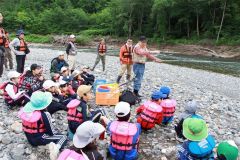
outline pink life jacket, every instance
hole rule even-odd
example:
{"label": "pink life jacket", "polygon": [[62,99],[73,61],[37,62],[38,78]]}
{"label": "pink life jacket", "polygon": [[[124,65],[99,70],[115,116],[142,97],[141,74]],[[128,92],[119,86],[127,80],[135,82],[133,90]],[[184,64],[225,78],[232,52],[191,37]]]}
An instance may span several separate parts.
{"label": "pink life jacket", "polygon": [[83,121],[82,113],[77,110],[78,105],[79,107],[80,101],[76,99],[73,100],[71,100],[67,105],[68,110],[67,117],[68,121],[73,121],[77,122],[82,123]]}
{"label": "pink life jacket", "polygon": [[57,160],[89,160],[89,159],[82,151],[82,154],[80,154],[76,152],[69,149],[65,149],[59,156]]}
{"label": "pink life jacket", "polygon": [[0,89],[3,89],[4,92],[3,93],[4,98],[7,103],[12,103],[14,101],[8,94],[5,89],[8,84],[13,85],[14,93],[17,94],[18,90],[18,86],[15,84],[11,82],[4,82],[4,83],[0,85]]}
{"label": "pink life jacket", "polygon": [[145,102],[144,105],[145,107],[142,113],[140,114],[141,118],[148,122],[153,123],[159,120],[161,118],[159,117],[163,115],[162,114],[163,111],[161,106],[153,102],[149,101]]}
{"label": "pink life jacket", "polygon": [[132,150],[132,149],[137,147],[139,141],[138,139],[136,143],[133,142],[133,138],[135,134],[136,134],[138,129],[136,125],[137,124],[132,123],[116,121],[113,121],[110,126],[111,136],[111,143],[112,147],[118,150],[129,151],[127,150]]}
{"label": "pink life jacket", "polygon": [[166,117],[170,117],[174,116],[176,106],[176,102],[175,100],[167,99],[165,101],[164,99],[161,103],[161,105],[163,109],[163,116]]}
{"label": "pink life jacket", "polygon": [[22,120],[23,131],[30,134],[38,133],[42,133],[46,132],[46,131],[43,120],[42,121],[41,113],[40,111],[36,111],[29,113],[24,112],[22,107],[18,113],[18,117]]}

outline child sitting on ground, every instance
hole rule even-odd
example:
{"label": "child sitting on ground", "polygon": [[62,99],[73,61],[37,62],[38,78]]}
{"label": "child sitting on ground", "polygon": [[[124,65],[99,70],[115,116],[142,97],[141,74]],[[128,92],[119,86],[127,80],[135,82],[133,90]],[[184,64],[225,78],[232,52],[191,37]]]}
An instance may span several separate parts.
{"label": "child sitting on ground", "polygon": [[19,91],[19,87],[18,85],[19,81],[20,73],[19,73],[15,71],[10,71],[7,76],[9,80],[8,82],[4,83],[0,86],[0,89],[3,89],[3,93],[4,99],[6,104],[11,108],[15,106],[21,106],[27,103],[29,100],[25,94],[24,95],[25,91]]}
{"label": "child sitting on ground", "polygon": [[65,104],[67,104],[72,100],[77,98],[77,94],[73,91],[70,84],[68,84],[70,83],[64,80],[61,80],[59,83],[60,94],[63,98],[64,105]]}
{"label": "child sitting on ground", "polygon": [[212,160],[214,159],[214,155],[213,150],[215,147],[215,142],[214,138],[210,135],[208,135],[208,128],[206,123],[204,120],[196,118],[188,118],[184,120],[183,125],[183,134],[186,138],[188,140],[186,141],[181,145],[177,146],[177,159],[180,160],[194,160],[198,159],[205,160]]}
{"label": "child sitting on ground", "polygon": [[81,76],[84,80],[84,84],[87,85],[93,85],[93,84],[95,80],[95,76],[92,74],[90,74],[90,68],[86,66],[83,66],[81,70],[82,71]]}
{"label": "child sitting on ground", "polygon": [[115,114],[116,114],[117,120],[110,122],[106,119],[104,120],[107,125],[107,129],[110,134],[111,139],[109,148],[109,152],[111,156],[114,160],[133,160],[137,159],[138,155],[139,140],[141,132],[141,128],[140,124],[136,123],[131,123],[129,122],[131,114],[130,111],[130,106],[131,105],[126,102],[119,102],[116,106],[114,110]]}
{"label": "child sitting on ground", "polygon": [[219,144],[217,148],[217,156],[216,160],[236,160],[238,159],[238,155],[239,151],[237,146],[234,141],[230,140],[228,141],[224,141]]}
{"label": "child sitting on ground", "polygon": [[163,119],[163,113],[162,108],[160,105],[161,102],[164,97],[164,95],[159,91],[155,91],[152,93],[151,100],[146,102],[142,105],[136,109],[137,117],[137,122],[141,124],[142,129],[147,130],[154,128],[155,124],[161,124]]}
{"label": "child sitting on ground", "polygon": [[81,75],[80,71],[76,70],[74,70],[71,76],[73,78],[72,83],[72,87],[75,92],[77,92],[77,90],[79,86],[84,84],[84,80],[81,76],[80,73]]}
{"label": "child sitting on ground", "polygon": [[179,115],[178,119],[179,121],[177,125],[175,127],[176,135],[178,136],[175,138],[181,142],[186,139],[183,135],[182,133],[183,125],[182,127],[183,121],[187,118],[197,118],[204,119],[201,116],[196,114],[196,113],[198,106],[196,101],[193,100],[188,102],[185,108],[185,111]]}
{"label": "child sitting on ground", "polygon": [[63,96],[59,95],[59,91],[58,93],[56,86],[57,88],[57,84],[51,80],[46,80],[43,84],[43,91],[51,93],[53,97],[53,99],[51,103],[47,108],[47,110],[51,115],[58,111],[62,110],[67,111],[67,106],[66,108],[67,103],[65,102],[64,101]]}
{"label": "child sitting on ground", "polygon": [[61,148],[65,145],[67,137],[65,135],[57,133],[55,128],[53,128],[52,120],[51,119],[51,115],[47,112],[45,110],[52,101],[52,95],[48,92],[35,91],[32,95],[29,102],[20,110],[18,114],[22,121],[22,125],[23,131],[24,131],[28,141],[32,146],[37,146],[50,144],[49,147],[50,151],[50,155],[51,157],[55,155],[59,150]]}
{"label": "child sitting on ground", "polygon": [[101,124],[92,122],[93,121],[87,121],[83,123],[77,128],[75,135],[74,133],[73,142],[73,146],[69,149],[65,149],[60,155],[58,159],[59,160],[65,160],[69,159],[74,160],[82,160],[80,159],[88,160],[86,159],[93,160],[103,160],[103,156],[99,153],[98,148],[96,143],[96,139],[98,139],[101,134],[105,131],[105,129]]}
{"label": "child sitting on ground", "polygon": [[70,72],[68,68],[69,67],[63,66],[61,69],[61,74],[59,80],[60,81],[64,79],[62,78],[69,78],[70,74]]}
{"label": "child sitting on ground", "polygon": [[76,99],[71,101],[67,106],[68,108],[68,114],[67,116],[69,128],[70,134],[69,132],[69,137],[71,140],[71,135],[75,133],[79,125],[86,121],[89,121],[98,122],[101,120],[102,116],[102,112],[99,110],[94,110],[90,109],[87,103],[91,100],[93,99],[93,95],[91,91],[91,86],[84,85],[80,85],[77,91],[77,93],[80,99],[80,101]]}
{"label": "child sitting on ground", "polygon": [[162,123],[163,125],[167,125],[171,123],[173,121],[174,117],[174,115],[176,107],[176,101],[172,99],[170,99],[169,95],[170,97],[171,89],[168,87],[164,86],[160,88],[160,92],[165,95],[163,99],[163,100],[160,105],[162,106],[163,110],[163,119]]}

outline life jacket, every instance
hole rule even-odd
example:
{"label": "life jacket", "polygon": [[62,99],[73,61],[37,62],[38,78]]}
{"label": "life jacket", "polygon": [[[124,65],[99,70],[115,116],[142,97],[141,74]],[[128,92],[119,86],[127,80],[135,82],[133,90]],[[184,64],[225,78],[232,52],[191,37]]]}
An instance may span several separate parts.
{"label": "life jacket", "polygon": [[7,38],[4,45],[5,48],[9,48],[9,44],[10,42]]}
{"label": "life jacket", "polygon": [[41,113],[40,111],[36,111],[29,113],[24,112],[22,107],[18,113],[18,117],[22,120],[22,123],[23,131],[30,134],[41,133],[47,132],[46,131],[46,127],[45,129],[44,123],[42,119]]}
{"label": "life jacket", "polygon": [[[22,74],[21,74],[19,78],[18,86],[21,87],[23,83],[26,73],[26,72]],[[30,89],[30,86],[29,87]]]}
{"label": "life jacket", "polygon": [[216,144],[214,139],[210,134],[207,138],[199,142],[193,141],[189,142],[187,148],[191,156],[197,159],[201,159],[205,158],[207,159],[212,156],[213,152],[214,147],[215,149]]}
{"label": "life jacket", "polygon": [[2,28],[0,28],[0,46],[3,46],[4,45],[6,41],[5,34],[5,30]]}
{"label": "life jacket", "polygon": [[174,100],[166,99],[162,101],[160,105],[162,106],[163,110],[163,116],[166,117],[170,117],[174,116],[176,105],[176,101]]}
{"label": "life jacket", "polygon": [[65,149],[59,156],[57,160],[89,160],[89,159],[82,151],[82,154],[80,154],[74,151],[69,149]]}
{"label": "life jacket", "polygon": [[137,118],[137,122],[141,124],[142,128],[146,129],[150,129],[154,127],[156,122],[162,121],[163,117],[163,111],[161,106],[153,102],[149,101],[148,101],[144,103],[144,110],[139,114],[141,115]]}
{"label": "life jacket", "polygon": [[129,50],[126,44],[124,46],[124,50],[122,54],[122,63],[132,64],[130,63],[132,63],[132,59],[133,47],[130,47]]}
{"label": "life jacket", "polygon": [[27,45],[24,40],[25,39],[19,39],[20,43],[20,45],[14,48],[16,49],[16,50],[25,52],[27,49]]}
{"label": "life jacket", "polygon": [[77,122],[82,123],[83,121],[82,113],[77,110],[78,105],[79,107],[80,101],[76,99],[72,100],[67,104],[68,111],[67,116],[67,120],[69,121],[73,121]]}
{"label": "life jacket", "polygon": [[103,44],[99,43],[98,52],[101,53],[105,53],[106,51],[106,44]]}
{"label": "life jacket", "polygon": [[112,147],[118,150],[127,151],[134,149],[138,147],[139,140],[139,136],[138,139],[134,141],[134,137],[136,134],[138,130],[136,124],[132,123],[116,121],[113,121],[110,126],[111,136],[111,143]]}
{"label": "life jacket", "polygon": [[15,84],[11,82],[4,82],[0,87],[1,90],[3,90],[3,94],[5,102],[9,104],[13,102],[14,101],[8,94],[5,89],[8,84],[13,85],[14,93],[17,94],[18,93],[18,89],[19,87]]}

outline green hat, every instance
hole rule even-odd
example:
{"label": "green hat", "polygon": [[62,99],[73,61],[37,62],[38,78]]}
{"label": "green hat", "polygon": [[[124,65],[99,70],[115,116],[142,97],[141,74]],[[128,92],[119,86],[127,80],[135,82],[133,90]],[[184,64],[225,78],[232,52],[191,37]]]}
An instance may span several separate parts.
{"label": "green hat", "polygon": [[46,108],[52,101],[52,94],[48,92],[45,92],[37,91],[33,93],[30,99],[30,102],[29,102],[24,106],[23,111],[26,112],[32,112],[36,110],[42,110]]}
{"label": "green hat", "polygon": [[217,152],[218,156],[223,155],[226,159],[227,160],[237,160],[238,156],[238,151],[239,153],[237,145],[233,142],[235,141],[231,141],[231,140],[229,141],[225,141],[220,143],[217,148]]}
{"label": "green hat", "polygon": [[201,119],[193,118],[188,118],[184,120],[183,125],[183,134],[188,140],[195,141],[200,141],[206,138],[207,138],[208,134],[208,128],[205,121]]}

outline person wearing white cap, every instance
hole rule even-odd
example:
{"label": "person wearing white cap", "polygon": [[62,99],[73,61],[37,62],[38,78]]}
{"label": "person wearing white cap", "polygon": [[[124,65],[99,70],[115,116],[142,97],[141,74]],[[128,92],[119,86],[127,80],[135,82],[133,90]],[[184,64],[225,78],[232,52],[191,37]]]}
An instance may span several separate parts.
{"label": "person wearing white cap", "polygon": [[15,71],[10,71],[7,76],[8,76],[9,81],[3,84],[1,87],[4,91],[4,99],[6,104],[10,107],[16,106],[21,106],[28,102],[29,101],[24,95],[25,91],[19,91],[19,89],[18,85],[19,81],[20,73],[19,73]]}
{"label": "person wearing white cap", "polygon": [[61,68],[65,66],[68,67],[69,65],[64,59],[64,52],[60,51],[62,52],[60,52],[57,54],[58,56],[54,58],[51,62],[51,64],[50,73],[52,77],[57,76],[55,75],[60,75],[61,73]]}
{"label": "person wearing white cap", "polygon": [[[133,160],[137,159],[138,153],[138,145],[141,131],[141,127],[140,124],[136,123],[131,123],[129,122],[131,114],[130,110],[130,106],[131,105],[126,102],[119,102],[115,107],[114,111],[116,115],[117,119],[116,121],[113,121],[109,123],[108,122],[107,129],[110,133],[111,141],[110,140],[109,152],[112,158],[116,160]],[[104,119],[105,123],[107,124],[108,119]]]}
{"label": "person wearing white cap", "polygon": [[75,68],[76,62],[77,49],[75,43],[75,39],[76,41],[75,35],[70,35],[69,37],[69,41],[68,45],[66,49],[67,56],[69,67],[69,68],[71,71],[72,72],[73,72]]}
{"label": "person wearing white cap", "polygon": [[53,98],[52,102],[50,104],[47,108],[47,110],[51,115],[57,112],[57,111],[61,111],[62,110],[67,111],[67,106],[66,108],[67,103],[64,103],[64,99],[63,96],[61,96],[57,90],[57,84],[51,80],[46,80],[43,84],[43,90],[46,92],[48,92],[52,94]]}
{"label": "person wearing white cap", "polygon": [[71,75],[73,79],[72,83],[72,87],[75,92],[77,92],[78,87],[81,85],[85,84],[85,82],[83,78],[81,76],[81,72],[77,70],[74,70]]}
{"label": "person wearing white cap", "polygon": [[73,142],[73,146],[69,149],[65,149],[60,155],[58,159],[59,160],[74,159],[74,160],[78,159],[93,160],[103,160],[103,156],[101,154],[98,150],[97,146],[96,141],[105,130],[105,129],[101,124],[92,122],[93,121],[87,121],[83,123],[77,128],[75,135],[74,133]]}

